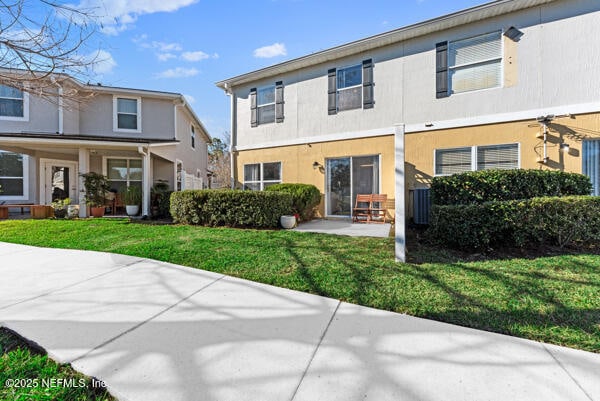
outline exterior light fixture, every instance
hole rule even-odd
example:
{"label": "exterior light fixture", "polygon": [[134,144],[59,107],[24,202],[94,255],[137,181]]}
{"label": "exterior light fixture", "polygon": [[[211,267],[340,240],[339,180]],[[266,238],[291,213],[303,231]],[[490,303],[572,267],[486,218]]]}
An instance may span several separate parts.
{"label": "exterior light fixture", "polygon": [[509,27],[504,33],[504,36],[516,42],[518,42],[520,39],[524,34],[523,32],[513,26]]}
{"label": "exterior light fixture", "polygon": [[312,166],[314,170],[315,169],[320,169],[324,167],[319,163],[320,162],[315,161]]}
{"label": "exterior light fixture", "polygon": [[560,150],[565,153],[568,154],[570,150],[570,145],[567,143],[561,143],[560,146]]}

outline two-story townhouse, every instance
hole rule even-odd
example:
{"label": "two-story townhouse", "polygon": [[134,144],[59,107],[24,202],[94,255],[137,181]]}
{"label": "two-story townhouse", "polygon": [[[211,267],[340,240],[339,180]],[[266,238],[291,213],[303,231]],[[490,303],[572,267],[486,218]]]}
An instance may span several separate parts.
{"label": "two-story townhouse", "polygon": [[[600,2],[593,0],[498,0],[465,10],[356,41],[224,80],[217,83],[231,98],[231,116],[232,172],[234,185],[250,189],[261,189],[276,182],[302,182],[316,185],[324,195],[319,211],[323,217],[350,217],[357,193],[385,193],[406,205],[407,216],[421,222],[426,215],[422,201],[432,177],[466,171],[496,168],[556,169],[587,174],[592,178],[595,194],[600,195],[600,54]],[[396,181],[403,187],[396,192]],[[398,155],[405,158],[396,165]]]}
{"label": "two-story townhouse", "polygon": [[80,205],[80,216],[87,216],[80,174],[95,172],[108,176],[111,190],[117,196],[122,195],[129,186],[139,186],[142,190],[142,215],[149,215],[152,186],[159,181],[166,182],[172,190],[204,187],[207,182],[207,147],[210,137],[202,123],[181,94],[175,93],[85,84],[69,77],[56,75],[48,78],[56,87],[55,91],[45,89],[42,97],[33,89],[23,91],[0,83],[0,204],[49,204],[57,199],[69,197],[72,202]]}

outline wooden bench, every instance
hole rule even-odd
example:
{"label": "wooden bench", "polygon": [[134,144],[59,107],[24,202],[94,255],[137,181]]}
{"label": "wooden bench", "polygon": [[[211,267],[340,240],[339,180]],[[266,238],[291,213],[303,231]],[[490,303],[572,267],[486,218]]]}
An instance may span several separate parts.
{"label": "wooden bench", "polygon": [[388,210],[387,207],[387,194],[357,194],[355,206],[353,210],[353,221],[357,223],[361,222],[372,223],[386,223]]}
{"label": "wooden bench", "polygon": [[24,214],[24,209],[29,207],[31,217],[34,218],[41,219],[51,217],[53,216],[53,207],[46,205],[42,205],[32,204],[26,203],[28,204],[4,204],[0,205],[0,219],[8,219],[8,212],[10,208],[21,208],[21,214]]}

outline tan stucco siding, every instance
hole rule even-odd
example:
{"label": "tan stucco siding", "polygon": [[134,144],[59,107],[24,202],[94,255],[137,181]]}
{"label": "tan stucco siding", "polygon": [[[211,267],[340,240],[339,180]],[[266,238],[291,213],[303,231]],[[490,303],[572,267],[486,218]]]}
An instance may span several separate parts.
{"label": "tan stucco siding", "polygon": [[385,136],[339,141],[308,144],[242,151],[237,154],[236,161],[236,181],[243,184],[244,164],[275,162],[282,162],[282,183],[303,183],[315,185],[322,192],[322,201],[319,207],[319,215],[324,216],[325,173],[319,169],[314,169],[312,164],[316,161],[322,166],[326,166],[326,159],[331,158],[354,156],[380,155],[381,180],[380,185],[381,193],[389,194],[390,212],[393,216],[394,178],[394,138],[392,134]]}
{"label": "tan stucco siding", "polygon": [[[547,145],[548,162],[544,164],[536,162],[543,154],[543,140],[536,136],[541,130],[540,125],[533,120],[405,134],[406,199],[407,207],[409,203],[409,191],[415,188],[428,187],[434,174],[434,154],[437,149],[519,143],[519,167],[526,169],[550,169],[582,173],[582,140],[587,139],[600,139],[600,113],[595,113],[555,119],[549,126]],[[290,183],[299,182],[316,185],[323,195],[325,191],[325,173],[312,167],[315,161],[324,166],[327,158],[368,155],[380,155],[381,193],[386,193],[392,199],[394,192],[394,138],[392,134],[384,136],[251,150],[238,152],[236,159],[236,181],[243,183],[243,164],[274,162],[282,161],[282,181]],[[560,151],[560,143],[570,144],[569,154]],[[320,214],[324,216],[324,201],[320,206]],[[407,208],[409,217],[412,211]]]}

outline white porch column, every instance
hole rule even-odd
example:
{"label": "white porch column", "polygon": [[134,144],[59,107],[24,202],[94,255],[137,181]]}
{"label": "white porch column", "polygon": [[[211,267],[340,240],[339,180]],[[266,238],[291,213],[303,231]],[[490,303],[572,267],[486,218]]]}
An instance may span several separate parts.
{"label": "white porch column", "polygon": [[[80,176],[78,177],[79,181],[79,217],[83,218],[87,217],[87,207],[84,195],[85,194],[84,179]],[[89,149],[85,148],[79,148],[79,174],[85,174],[89,172],[89,168],[90,163],[89,158]]]}
{"label": "white porch column", "polygon": [[143,159],[142,178],[142,216],[150,216],[150,205],[151,185],[150,174],[151,166],[150,151],[148,147],[145,152],[141,148],[138,152],[142,154]]}
{"label": "white porch column", "polygon": [[397,262],[406,263],[406,247],[405,224],[405,142],[405,124],[399,124],[395,126],[395,258]]}

